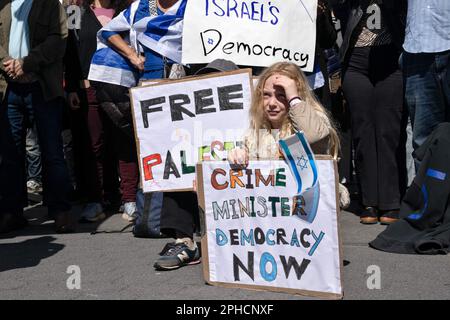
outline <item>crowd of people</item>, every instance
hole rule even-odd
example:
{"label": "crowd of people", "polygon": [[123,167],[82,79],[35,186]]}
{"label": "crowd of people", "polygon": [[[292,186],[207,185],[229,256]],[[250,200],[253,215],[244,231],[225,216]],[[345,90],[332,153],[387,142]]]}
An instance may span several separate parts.
{"label": "crowd of people", "polygon": [[[41,193],[50,218],[55,220],[55,231],[59,233],[75,232],[76,221],[95,222],[105,219],[107,211],[120,211],[127,222],[133,222],[137,215],[136,197],[139,191],[139,167],[127,84],[115,81],[93,81],[90,72],[93,63],[100,64],[107,59],[116,61],[137,75],[137,81],[187,76],[226,70],[202,65],[180,66],[167,57],[141,44],[130,45],[130,31],[118,31],[110,26],[122,14],[130,25],[148,17],[160,17],[171,11],[182,17],[187,0],[89,0],[61,3],[57,0],[9,0],[0,9],[0,99],[0,234],[18,229],[28,224],[23,210],[27,205],[27,193]],[[303,131],[314,153],[331,155],[340,160],[341,182],[348,186],[356,178],[360,222],[366,224],[392,224],[399,219],[400,203],[408,185],[407,160],[440,123],[450,121],[450,1],[444,0],[318,0],[315,73],[304,73],[293,63],[279,62],[265,69],[253,68],[254,75],[259,77],[250,108],[250,123],[243,147],[230,151],[230,163],[245,164],[250,159],[272,159],[281,157],[276,142],[298,131]],[[162,201],[161,232],[176,240],[166,245],[155,263],[155,268],[168,270],[199,262],[200,256],[194,237],[198,222],[198,206],[196,192],[164,192]],[[79,7],[79,23],[68,27],[67,9],[70,4]],[[74,199],[83,203],[81,217],[75,217],[71,209]],[[342,184],[340,190],[342,208],[348,206],[349,196]],[[408,118],[412,129],[412,145],[407,144]],[[230,70],[239,67],[228,61],[219,61]],[[342,28],[335,28],[337,20]],[[260,136],[261,128],[267,134]],[[416,170],[421,162],[415,161]]]}

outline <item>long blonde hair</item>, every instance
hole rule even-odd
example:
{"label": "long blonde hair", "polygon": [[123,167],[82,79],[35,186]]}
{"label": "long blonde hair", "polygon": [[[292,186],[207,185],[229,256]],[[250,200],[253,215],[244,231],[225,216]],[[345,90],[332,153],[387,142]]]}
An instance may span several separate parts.
{"label": "long blonde hair", "polygon": [[[262,109],[264,104],[263,100],[264,94],[264,86],[267,79],[276,74],[281,74],[295,81],[300,98],[304,101],[308,107],[312,107],[317,111],[326,115],[329,121],[330,141],[329,149],[332,156],[337,160],[340,144],[337,132],[327,112],[317,100],[311,89],[305,76],[298,66],[293,63],[285,62],[280,62],[274,64],[266,69],[260,76],[256,87],[253,91],[252,103],[250,110],[250,127],[252,134],[259,140],[259,129],[272,130],[271,125]],[[280,139],[296,133],[288,115],[282,125],[280,131]]]}

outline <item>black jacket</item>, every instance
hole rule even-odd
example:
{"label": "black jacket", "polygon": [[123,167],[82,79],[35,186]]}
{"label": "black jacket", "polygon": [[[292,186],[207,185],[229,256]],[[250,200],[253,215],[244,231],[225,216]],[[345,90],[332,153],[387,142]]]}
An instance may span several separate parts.
{"label": "black jacket", "polygon": [[[384,20],[392,36],[393,42],[400,52],[402,51],[402,46],[404,41],[406,24],[407,4],[407,0],[376,0],[375,2],[380,6],[383,22]],[[341,59],[344,64],[347,60],[357,39],[354,33],[364,14],[363,8],[366,8],[370,0],[344,0],[339,2],[340,6],[344,6],[348,13],[348,17],[343,38],[343,43],[340,50]]]}
{"label": "black jacket", "polygon": [[400,215],[402,219],[391,225],[371,242],[370,246],[376,249],[389,252],[411,254],[445,254],[450,252],[450,164],[450,123],[441,123],[415,152],[415,157],[422,161],[417,174],[408,190],[401,204]]}
{"label": "black jacket", "polygon": [[79,87],[80,80],[87,79],[89,72],[90,64],[97,47],[97,32],[103,27],[90,7],[86,6],[81,6],[81,16],[80,29],[76,29],[69,30],[68,42],[65,57],[65,72],[66,90],[69,92],[75,92]]}

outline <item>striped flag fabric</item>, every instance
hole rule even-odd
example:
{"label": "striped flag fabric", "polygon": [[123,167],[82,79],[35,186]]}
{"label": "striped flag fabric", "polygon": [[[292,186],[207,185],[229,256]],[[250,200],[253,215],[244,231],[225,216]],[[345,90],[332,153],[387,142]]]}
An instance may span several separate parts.
{"label": "striped flag fabric", "polygon": [[[123,11],[98,32],[97,37],[97,50],[92,59],[88,80],[98,81],[125,86],[129,88],[137,85],[139,78],[139,73],[129,61],[109,46],[108,41],[101,36],[104,31],[120,33],[124,36],[124,40],[139,53],[143,51],[142,45],[164,56],[177,63],[181,62],[181,50],[183,22],[184,13],[187,0],[180,0],[162,15],[150,16],[149,4],[149,0],[140,0],[132,3],[127,9]],[[140,20],[133,24],[137,10],[148,10],[149,16]]]}
{"label": "striped flag fabric", "polygon": [[311,223],[313,222],[316,216],[320,197],[320,188],[317,167],[314,156],[310,146],[305,137],[303,132],[297,132],[297,133],[285,139],[279,140],[280,148],[287,163],[296,180],[298,189],[294,199],[293,210],[292,215]]}

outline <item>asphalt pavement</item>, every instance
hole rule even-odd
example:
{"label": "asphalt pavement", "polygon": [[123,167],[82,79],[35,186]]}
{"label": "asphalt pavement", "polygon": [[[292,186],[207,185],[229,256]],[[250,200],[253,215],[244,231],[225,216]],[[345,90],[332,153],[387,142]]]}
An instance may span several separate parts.
{"label": "asphalt pavement", "polygon": [[[196,300],[286,300],[309,299],[301,296],[278,293],[225,288],[207,285],[203,279],[202,264],[184,267],[170,272],[155,271],[152,266],[154,261],[167,239],[135,239],[120,214],[111,215],[104,222],[93,224],[80,224],[76,233],[62,235],[53,233],[53,221],[48,219],[46,209],[39,205],[25,211],[30,226],[17,232],[0,235],[0,299],[38,299],[89,300],[105,299]],[[361,225],[357,216],[349,212],[341,212],[340,217],[340,232],[343,242],[344,267],[343,272],[344,299],[352,300],[437,299],[450,299],[450,255],[442,256],[401,255],[382,252],[372,249],[367,245],[386,227],[379,225]],[[372,266],[380,267],[380,288],[369,289],[367,283],[373,271]],[[75,271],[72,266],[79,267],[80,279],[79,283],[71,278]],[[78,215],[81,210],[80,206],[75,206],[74,210]]]}

